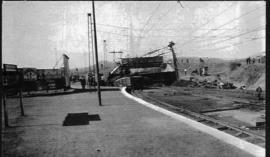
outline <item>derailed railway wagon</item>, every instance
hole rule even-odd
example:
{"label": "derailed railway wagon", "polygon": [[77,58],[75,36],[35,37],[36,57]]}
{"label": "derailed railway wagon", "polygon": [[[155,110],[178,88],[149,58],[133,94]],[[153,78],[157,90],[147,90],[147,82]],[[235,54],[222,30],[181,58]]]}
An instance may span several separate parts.
{"label": "derailed railway wagon", "polygon": [[109,75],[108,79],[108,83],[115,86],[127,86],[128,88],[135,89],[142,89],[145,87],[150,86],[154,84],[162,84],[169,85],[175,81],[176,79],[175,71],[170,64],[166,63],[163,62],[163,57],[161,56],[156,56],[154,57],[146,57],[128,58],[124,58],[119,66],[114,69]]}
{"label": "derailed railway wagon", "polygon": [[145,84],[144,80],[145,78],[141,76],[128,76],[130,77],[125,77],[117,79],[114,83],[114,85],[120,87],[125,87],[123,86],[127,87],[127,90],[136,90],[143,89],[145,85],[144,82]]}

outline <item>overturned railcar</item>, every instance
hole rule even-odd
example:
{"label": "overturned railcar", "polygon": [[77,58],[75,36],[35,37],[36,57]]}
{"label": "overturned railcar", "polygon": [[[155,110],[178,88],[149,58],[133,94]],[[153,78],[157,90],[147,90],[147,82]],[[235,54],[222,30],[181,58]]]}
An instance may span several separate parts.
{"label": "overturned railcar", "polygon": [[162,84],[169,85],[175,81],[176,81],[177,77],[176,76],[175,69],[168,63],[164,63],[163,58],[162,56],[157,56],[153,57],[145,57],[127,58],[123,58],[118,66],[111,72],[110,73],[107,81],[110,85],[119,86],[126,86],[131,87],[135,89],[141,89],[145,87],[150,86],[154,84]]}

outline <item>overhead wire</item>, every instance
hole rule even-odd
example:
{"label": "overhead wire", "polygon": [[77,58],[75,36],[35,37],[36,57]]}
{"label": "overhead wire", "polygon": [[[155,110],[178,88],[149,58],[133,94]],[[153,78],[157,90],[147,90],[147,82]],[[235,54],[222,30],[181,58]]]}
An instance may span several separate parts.
{"label": "overhead wire", "polygon": [[[214,32],[218,30],[232,30],[230,29],[221,29],[221,28],[226,25],[220,26],[220,28],[205,29],[201,28],[200,27],[204,26],[203,25],[199,27],[200,28],[193,32],[199,31],[197,30],[211,30],[207,32],[200,36],[195,36],[194,38],[198,39],[201,38],[207,34],[212,33],[210,32]],[[251,12],[252,12],[260,8],[262,7],[260,7],[258,8],[257,8],[246,13],[237,18],[235,18],[230,21],[229,21],[230,23],[250,13]],[[100,24],[100,25],[112,27],[123,29],[131,29],[127,27],[126,27],[110,25],[104,24]],[[125,35],[111,32],[101,31],[99,32],[101,32],[113,34],[121,36],[127,36],[129,35]],[[148,32],[145,33],[149,33],[149,31],[154,30],[156,30],[152,28],[156,25],[152,25],[152,27],[149,27],[151,28],[146,30]],[[181,37],[179,36],[151,36],[154,37]],[[139,37],[143,38],[148,37],[152,37],[147,35],[142,37],[140,36],[135,36],[133,37],[138,37],[139,39]],[[146,22],[147,26],[148,24],[150,20],[153,16],[152,14],[147,21],[147,24]],[[215,19],[215,17],[214,17],[209,20],[208,19],[208,23],[205,23],[205,25],[211,22],[211,20]],[[175,30],[173,29],[155,29],[158,30]],[[222,14],[223,11],[225,12],[227,8],[226,9],[222,11],[221,13],[217,15],[217,17]],[[140,30],[144,30],[146,29],[137,29],[137,30],[142,31]],[[167,13],[171,11],[171,9],[167,11]],[[212,37],[216,40],[214,36]],[[222,32],[224,33],[227,31]],[[226,23],[227,25],[228,23],[228,22]],[[146,25],[144,27],[145,28],[146,26]],[[216,37],[219,38],[221,37]],[[230,38],[232,37],[227,37]]]}
{"label": "overhead wire", "polygon": [[219,50],[222,49],[220,50],[224,49],[231,48],[231,47],[239,45],[247,42],[256,40],[261,39],[266,37],[264,36],[265,37],[261,37],[253,38],[249,40],[243,41],[244,42],[232,43],[231,45],[227,46],[220,47],[216,48],[208,49],[199,49],[204,51],[208,50],[207,51]]}
{"label": "overhead wire", "polygon": [[162,2],[160,2],[155,9],[151,14],[151,15],[148,19],[145,24],[142,28],[141,33],[143,33],[145,28],[149,23],[155,14],[158,10]]}
{"label": "overhead wire", "polygon": [[181,0],[177,0],[177,4],[178,2],[182,8],[184,8],[180,1]]}
{"label": "overhead wire", "polygon": [[[209,40],[210,38],[210,40],[214,40],[214,41],[219,39],[222,38],[230,37],[233,35],[224,36],[220,36],[222,35],[229,31],[240,30],[236,28],[240,26],[237,25],[232,28],[227,28],[221,29],[223,28],[215,29],[216,28],[204,29],[207,30],[212,30],[216,31],[225,30],[220,33],[216,34],[212,36],[208,36],[202,37],[204,36],[200,37],[202,36],[195,36],[195,39],[196,37],[199,41],[199,42],[205,42]],[[155,37],[183,37],[181,36],[152,36]],[[201,28],[197,29],[197,31],[200,30],[204,30],[203,28],[199,29]],[[205,38],[208,38],[208,40],[205,40]],[[168,29],[171,30],[175,30],[173,29]],[[200,41],[200,40],[202,40],[204,41]],[[185,38],[184,36],[183,38]]]}
{"label": "overhead wire", "polygon": [[151,51],[146,53],[147,54],[145,54],[141,56],[145,56],[156,53],[157,52],[168,47],[169,46],[167,46],[157,49]]}
{"label": "overhead wire", "polygon": [[54,70],[59,63],[62,58],[62,55],[61,55],[54,66],[53,67]]}
{"label": "overhead wire", "polygon": [[[216,34],[215,35],[215,36],[219,36],[224,34],[228,32],[230,29],[229,29],[227,30],[226,30],[220,33]],[[218,39],[219,38],[214,38],[210,39],[208,38],[208,40],[204,40],[203,42],[206,42],[210,40],[214,40],[214,41]],[[240,30],[236,28],[240,26],[237,25],[232,28],[231,29],[232,30]],[[248,21],[253,20],[255,19],[252,19],[248,20]],[[231,36],[230,34],[229,36]],[[205,36],[207,37],[209,36]],[[221,29],[220,28],[220,30],[221,30]],[[203,39],[203,38],[202,37],[202,39]],[[197,42],[198,42],[198,41],[197,40]],[[246,21],[246,22],[247,22],[247,21]]]}
{"label": "overhead wire", "polygon": [[263,29],[261,28],[265,26],[261,26],[259,27],[247,32],[241,33],[237,35],[224,40],[218,41],[211,44],[216,44],[222,42],[223,42],[234,39],[237,37],[239,37],[250,33],[260,31],[265,29],[265,28]]}
{"label": "overhead wire", "polygon": [[106,24],[98,23],[96,25],[104,26],[111,27],[119,28],[124,29],[131,29],[128,27],[115,25]]}
{"label": "overhead wire", "polygon": [[[159,16],[159,19],[158,17],[159,21],[160,22],[162,18],[166,17],[169,13],[170,12],[175,8],[176,8],[176,5],[173,6],[168,10],[167,11],[164,15],[163,13],[162,16]],[[153,24],[151,28],[150,26],[150,29],[148,31],[147,30],[145,34],[147,34],[158,24]],[[143,37],[141,38],[143,38],[147,37],[145,36]]]}
{"label": "overhead wire", "polygon": [[[131,28],[123,26],[114,25],[106,24],[99,23],[99,24],[97,23],[96,25],[104,26],[108,27],[112,27],[122,29],[128,30],[126,29],[131,29]],[[233,30],[233,28],[216,29],[214,29],[216,28],[200,28],[196,30]],[[179,28],[162,28],[158,29],[152,29],[152,31],[155,30],[155,31],[170,30],[179,30]],[[186,30],[193,29],[191,28],[181,28],[181,30],[185,30],[184,29]],[[138,31],[142,31],[142,29],[139,29],[133,28],[133,30]],[[151,29],[144,29],[148,31]]]}
{"label": "overhead wire", "polygon": [[108,31],[98,30],[97,31],[97,32],[108,33],[108,34],[112,34],[120,36],[128,36],[128,35],[116,33]]}
{"label": "overhead wire", "polygon": [[233,6],[233,4],[230,5],[230,6],[226,8],[218,14],[217,15],[213,17],[205,23],[200,26],[194,31],[193,30],[190,34],[189,32],[190,35],[198,31],[200,27],[201,28],[205,26],[211,22],[216,18],[223,14]]}
{"label": "overhead wire", "polygon": [[242,42],[233,44],[234,46],[239,45],[243,43],[245,43],[249,41],[252,41],[260,39],[265,38],[265,36],[261,37],[259,37],[253,38],[249,40]]}
{"label": "overhead wire", "polygon": [[[245,16],[265,6],[261,6],[259,7],[258,7],[245,13],[238,17],[234,18],[231,20],[217,27],[216,29],[220,28],[227,25],[236,20],[243,17],[244,16]],[[195,38],[194,38],[180,45],[183,46],[190,43],[195,40],[197,39]],[[203,36],[212,32],[215,32],[213,31],[209,31],[207,32],[200,36]]]}
{"label": "overhead wire", "polygon": [[212,46],[217,44],[218,43],[222,43],[229,40],[235,39],[237,37],[245,35],[251,33],[263,30],[265,29],[261,29],[265,26],[261,26],[259,27],[258,27],[249,31],[245,32],[243,32],[234,36],[231,36],[226,39],[217,41],[213,43],[211,43]]}

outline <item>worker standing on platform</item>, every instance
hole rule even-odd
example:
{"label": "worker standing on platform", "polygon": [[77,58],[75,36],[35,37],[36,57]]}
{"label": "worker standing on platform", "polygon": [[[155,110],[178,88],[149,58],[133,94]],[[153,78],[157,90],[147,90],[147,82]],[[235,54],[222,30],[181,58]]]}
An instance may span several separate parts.
{"label": "worker standing on platform", "polygon": [[85,89],[86,81],[83,75],[80,80],[82,88],[83,89]]}
{"label": "worker standing on platform", "polygon": [[91,77],[89,73],[87,79],[87,83],[90,89],[91,86]]}
{"label": "worker standing on platform", "polygon": [[187,69],[184,69],[185,76],[187,73]]}

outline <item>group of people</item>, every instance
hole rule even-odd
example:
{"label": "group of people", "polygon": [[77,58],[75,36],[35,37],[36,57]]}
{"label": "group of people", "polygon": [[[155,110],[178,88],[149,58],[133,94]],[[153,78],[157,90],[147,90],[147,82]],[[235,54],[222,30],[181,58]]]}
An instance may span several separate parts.
{"label": "group of people", "polygon": [[[85,76],[81,76],[79,79],[80,83],[81,83],[82,89],[85,89],[86,84],[86,80]],[[87,79],[89,86],[94,86],[95,85],[95,81],[93,77],[88,77],[88,81]]]}
{"label": "group of people", "polygon": [[[248,57],[246,60],[246,63],[249,64],[255,64],[256,60],[257,59]],[[262,62],[261,61],[260,57],[259,59],[258,57],[258,63]]]}
{"label": "group of people", "polygon": [[[189,59],[186,59],[186,63],[189,63]],[[184,63],[184,59],[181,59],[181,62]]]}
{"label": "group of people", "polygon": [[[208,71],[207,73],[208,68],[206,67],[202,68],[199,68],[199,70],[196,69],[192,71],[192,74],[196,74],[201,76],[206,75],[208,75]],[[186,72],[185,70],[185,74],[186,76]]]}

